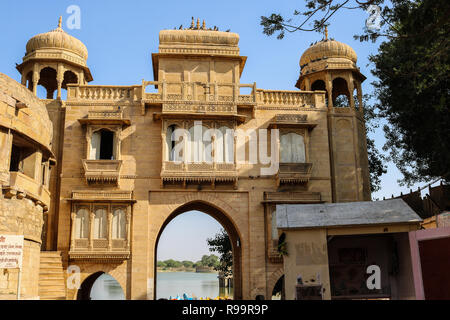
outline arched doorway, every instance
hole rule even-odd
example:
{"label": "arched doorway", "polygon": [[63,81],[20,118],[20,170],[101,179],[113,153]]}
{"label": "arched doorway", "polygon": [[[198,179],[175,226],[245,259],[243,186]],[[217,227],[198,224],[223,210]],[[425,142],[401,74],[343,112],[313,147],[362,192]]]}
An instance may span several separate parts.
{"label": "arched doorway", "polygon": [[195,201],[183,205],[174,210],[166,219],[160,229],[155,243],[154,266],[154,298],[156,298],[157,286],[157,253],[159,241],[166,226],[176,217],[184,213],[191,211],[199,211],[209,215],[220,223],[227,233],[230,239],[232,247],[233,257],[233,299],[242,299],[242,277],[241,272],[242,268],[241,263],[242,256],[241,249],[242,245],[240,236],[235,225],[227,215],[218,208],[208,203],[200,201]]}
{"label": "arched doorway", "polygon": [[282,275],[278,280],[275,285],[272,291],[272,300],[285,300],[285,296],[284,275]]}
{"label": "arched doorway", "polygon": [[101,271],[90,275],[84,280],[79,289],[77,293],[77,300],[125,300],[125,296],[122,288],[118,282],[112,276],[107,273]]}

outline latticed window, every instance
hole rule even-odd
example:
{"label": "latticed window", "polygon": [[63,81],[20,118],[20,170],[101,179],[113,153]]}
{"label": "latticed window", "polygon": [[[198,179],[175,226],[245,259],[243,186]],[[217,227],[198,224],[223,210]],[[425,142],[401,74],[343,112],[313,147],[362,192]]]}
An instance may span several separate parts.
{"label": "latticed window", "polygon": [[117,208],[113,208],[112,229],[112,238],[115,239],[125,239],[126,237],[126,219],[125,208],[121,207],[115,207]]}
{"label": "latticed window", "polygon": [[296,133],[293,132],[282,135],[280,139],[280,162],[285,163],[305,163],[305,145],[303,136]]}
{"label": "latticed window", "polygon": [[107,238],[107,207],[94,207],[94,235],[93,233],[94,239],[103,239]]}
{"label": "latticed window", "polygon": [[214,145],[215,161],[219,163],[234,163],[234,136],[231,130],[232,129],[225,126],[221,126],[215,133],[215,143]]}
{"label": "latticed window", "polygon": [[76,212],[75,225],[75,237],[78,239],[87,239],[89,234],[89,208],[87,207],[78,207]]}

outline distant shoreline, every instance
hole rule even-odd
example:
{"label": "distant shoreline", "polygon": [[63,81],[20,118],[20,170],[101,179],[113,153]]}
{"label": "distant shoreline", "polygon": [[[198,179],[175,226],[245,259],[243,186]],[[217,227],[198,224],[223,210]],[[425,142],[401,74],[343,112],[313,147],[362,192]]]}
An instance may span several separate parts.
{"label": "distant shoreline", "polygon": [[217,274],[218,272],[212,269],[210,271],[206,272],[196,272],[196,269],[194,268],[157,268],[157,272],[161,273],[176,272],[183,272],[202,273],[215,273]]}

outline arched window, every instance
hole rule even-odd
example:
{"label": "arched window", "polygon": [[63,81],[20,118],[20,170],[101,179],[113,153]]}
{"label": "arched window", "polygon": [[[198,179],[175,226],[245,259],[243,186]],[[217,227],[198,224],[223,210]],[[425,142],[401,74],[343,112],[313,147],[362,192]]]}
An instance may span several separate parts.
{"label": "arched window", "polygon": [[119,208],[113,208],[112,227],[112,238],[115,239],[125,239],[126,237],[126,219],[125,208],[121,207],[117,207]]}
{"label": "arched window", "polygon": [[215,146],[214,144],[215,161],[219,163],[234,163],[234,137],[232,133],[230,127],[223,126],[215,131]]}
{"label": "arched window", "polygon": [[95,207],[94,210],[94,239],[103,239],[107,238],[107,207]]}
{"label": "arched window", "polygon": [[189,130],[189,144],[187,157],[188,161],[193,163],[204,162],[212,162],[212,153],[211,130],[201,124],[196,126],[192,126]]}
{"label": "arched window", "polygon": [[80,239],[86,239],[88,238],[89,230],[89,209],[86,207],[78,207],[77,209],[75,223],[75,238]]}
{"label": "arched window", "polygon": [[347,82],[345,79],[341,78],[335,78],[332,83],[333,89],[332,91],[333,107],[350,107],[350,101],[349,103],[350,95],[348,87]]}
{"label": "arched window", "polygon": [[173,134],[178,127],[177,125],[170,125],[167,130],[166,135],[166,147],[167,145],[166,152],[166,159],[168,159],[168,161],[181,161],[182,156],[178,155],[180,154],[175,154],[175,146],[179,143],[184,143],[181,141],[174,141],[172,140],[176,138],[171,136],[173,135]]}
{"label": "arched window", "polygon": [[304,139],[302,135],[293,132],[282,135],[280,139],[280,161],[283,163],[303,163],[306,161],[305,152],[305,148]]}
{"label": "arched window", "polygon": [[106,129],[102,129],[97,131],[92,134],[91,141],[90,160],[114,160],[114,132]]}

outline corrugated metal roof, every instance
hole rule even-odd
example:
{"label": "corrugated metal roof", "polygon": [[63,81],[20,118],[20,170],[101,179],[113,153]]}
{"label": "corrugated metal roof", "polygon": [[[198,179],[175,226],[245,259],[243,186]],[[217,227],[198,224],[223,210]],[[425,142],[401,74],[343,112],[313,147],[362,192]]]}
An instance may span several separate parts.
{"label": "corrugated metal roof", "polygon": [[276,205],[276,215],[277,227],[282,229],[295,228],[310,228],[319,227],[342,226],[382,224],[409,223],[419,222],[423,220],[401,199],[392,199],[390,200],[340,203],[314,204],[282,204]]}

